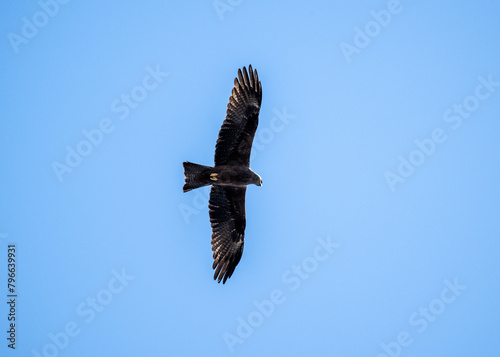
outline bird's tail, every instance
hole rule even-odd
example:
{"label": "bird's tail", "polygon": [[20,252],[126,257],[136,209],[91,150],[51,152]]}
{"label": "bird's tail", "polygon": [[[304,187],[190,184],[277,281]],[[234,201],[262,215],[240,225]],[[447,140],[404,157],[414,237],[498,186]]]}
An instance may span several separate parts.
{"label": "bird's tail", "polygon": [[202,187],[211,184],[210,175],[213,171],[213,168],[209,166],[199,165],[194,163],[188,162],[183,162],[184,171],[185,177],[185,183],[183,187],[183,192],[186,192],[196,188]]}

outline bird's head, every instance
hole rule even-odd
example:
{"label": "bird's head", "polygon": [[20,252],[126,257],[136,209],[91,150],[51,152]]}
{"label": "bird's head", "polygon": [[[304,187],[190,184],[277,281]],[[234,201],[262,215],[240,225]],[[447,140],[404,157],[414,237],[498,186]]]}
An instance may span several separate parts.
{"label": "bird's head", "polygon": [[254,171],[250,170],[252,173],[252,183],[258,186],[262,186],[262,180],[260,176],[256,173]]}

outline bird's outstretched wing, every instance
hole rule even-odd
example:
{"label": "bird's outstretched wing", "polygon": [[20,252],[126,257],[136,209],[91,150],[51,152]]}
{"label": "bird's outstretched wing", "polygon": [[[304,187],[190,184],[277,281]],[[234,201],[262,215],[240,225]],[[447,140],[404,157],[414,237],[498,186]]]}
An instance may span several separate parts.
{"label": "bird's outstretched wing", "polygon": [[214,261],[213,266],[215,270],[214,279],[225,282],[233,273],[242,256],[244,241],[244,232],[246,223],[245,212],[245,199],[246,187],[234,187],[213,185],[211,189],[209,203],[209,214],[213,233],[211,241]]}
{"label": "bird's outstretched wing", "polygon": [[215,154],[215,166],[222,165],[242,165],[249,166],[251,149],[253,140],[258,123],[258,118],[262,96],[262,88],[258,76],[257,70],[253,71],[251,65],[249,65],[249,74],[244,66],[243,71],[239,69],[238,76],[234,81],[234,87],[232,91],[227,108],[226,118],[223,123],[217,140]]}

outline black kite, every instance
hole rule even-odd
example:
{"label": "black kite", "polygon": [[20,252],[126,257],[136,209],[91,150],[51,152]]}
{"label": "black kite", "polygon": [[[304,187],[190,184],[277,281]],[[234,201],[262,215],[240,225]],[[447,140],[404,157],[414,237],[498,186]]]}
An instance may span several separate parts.
{"label": "black kite", "polygon": [[252,144],[257,127],[262,95],[262,88],[258,77],[257,70],[253,71],[250,64],[248,74],[245,67],[238,71],[238,76],[234,81],[234,87],[228,103],[226,117],[223,123],[216,143],[214,167],[200,165],[189,162],[184,162],[185,183],[183,187],[184,192],[207,185],[212,185],[209,202],[209,215],[213,233],[211,241],[214,261],[213,266],[215,270],[214,279],[225,282],[233,273],[242,256],[244,241],[244,231],[246,226],[245,205],[246,186],[249,184],[262,185],[262,178],[250,169],[250,156]]}

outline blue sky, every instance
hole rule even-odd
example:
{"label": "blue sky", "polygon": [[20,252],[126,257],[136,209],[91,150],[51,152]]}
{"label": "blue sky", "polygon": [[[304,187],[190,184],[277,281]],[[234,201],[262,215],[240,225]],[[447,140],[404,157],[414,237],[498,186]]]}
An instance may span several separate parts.
{"label": "blue sky", "polygon": [[[2,174],[0,236],[0,354],[24,356],[305,356],[494,356],[500,353],[497,338],[500,234],[499,143],[500,84],[499,5],[493,2],[360,1],[355,4],[337,1],[275,2],[235,0],[139,3],[45,0],[1,5],[0,168]],[[183,193],[183,160],[212,165],[216,140],[238,68],[250,64],[258,70],[263,89],[262,108],[250,166],[263,178],[263,186],[248,188],[246,241],[243,257],[235,272],[224,286],[213,281],[207,189]],[[7,245],[16,245],[15,351],[8,347]]]}

